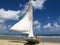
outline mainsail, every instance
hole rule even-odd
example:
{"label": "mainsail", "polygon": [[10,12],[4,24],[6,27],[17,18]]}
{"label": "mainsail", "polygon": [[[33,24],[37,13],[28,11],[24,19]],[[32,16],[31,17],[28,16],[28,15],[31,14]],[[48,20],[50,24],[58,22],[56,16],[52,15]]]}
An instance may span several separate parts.
{"label": "mainsail", "polygon": [[28,7],[28,9],[24,17],[18,22],[9,29],[15,31],[16,31],[29,34],[28,38],[29,37],[33,37],[33,15],[32,4],[30,0]]}

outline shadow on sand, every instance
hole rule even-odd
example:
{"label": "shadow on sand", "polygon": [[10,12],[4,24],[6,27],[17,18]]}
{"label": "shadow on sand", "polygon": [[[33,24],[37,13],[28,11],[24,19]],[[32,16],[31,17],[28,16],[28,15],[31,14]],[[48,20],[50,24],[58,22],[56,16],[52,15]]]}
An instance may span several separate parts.
{"label": "shadow on sand", "polygon": [[15,41],[11,41],[9,42],[20,43],[24,43],[24,45],[36,45],[33,43],[28,43],[23,41],[13,40]]}
{"label": "shadow on sand", "polygon": [[26,43],[23,45],[34,45],[36,44],[30,43]]}
{"label": "shadow on sand", "polygon": [[9,42],[20,43],[24,43],[24,45],[37,45],[34,43],[28,43],[27,41],[23,41],[19,40],[21,41],[17,40],[12,40]]}
{"label": "shadow on sand", "polygon": [[27,43],[25,41],[13,40],[9,42],[20,43]]}

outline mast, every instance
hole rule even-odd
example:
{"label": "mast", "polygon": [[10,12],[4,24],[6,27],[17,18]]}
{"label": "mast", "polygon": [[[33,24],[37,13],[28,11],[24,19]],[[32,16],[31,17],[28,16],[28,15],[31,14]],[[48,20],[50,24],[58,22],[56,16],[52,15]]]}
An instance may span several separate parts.
{"label": "mast", "polygon": [[33,8],[31,0],[29,1],[29,5],[28,9],[29,7],[28,12],[29,10],[30,14],[31,26],[29,33],[29,36],[27,37],[33,37],[34,36],[33,33],[33,9],[31,8]]}

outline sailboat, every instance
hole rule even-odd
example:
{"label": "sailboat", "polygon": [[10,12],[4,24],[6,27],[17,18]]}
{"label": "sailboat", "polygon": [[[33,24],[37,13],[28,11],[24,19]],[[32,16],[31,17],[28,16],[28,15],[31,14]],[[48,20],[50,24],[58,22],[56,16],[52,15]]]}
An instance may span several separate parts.
{"label": "sailboat", "polygon": [[15,31],[17,31],[23,33],[28,34],[28,37],[34,37],[33,30],[33,13],[32,6],[33,8],[31,1],[29,1],[28,8],[28,9],[24,17],[18,22],[10,28],[10,30]]}

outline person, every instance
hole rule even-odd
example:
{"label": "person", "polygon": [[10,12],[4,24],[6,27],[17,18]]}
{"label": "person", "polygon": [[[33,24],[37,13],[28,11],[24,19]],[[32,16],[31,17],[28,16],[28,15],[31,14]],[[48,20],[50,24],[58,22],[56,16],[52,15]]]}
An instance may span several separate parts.
{"label": "person", "polygon": [[39,40],[39,38],[35,33],[34,38],[37,40]]}

